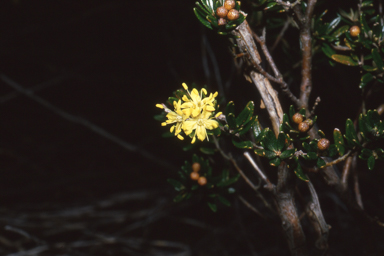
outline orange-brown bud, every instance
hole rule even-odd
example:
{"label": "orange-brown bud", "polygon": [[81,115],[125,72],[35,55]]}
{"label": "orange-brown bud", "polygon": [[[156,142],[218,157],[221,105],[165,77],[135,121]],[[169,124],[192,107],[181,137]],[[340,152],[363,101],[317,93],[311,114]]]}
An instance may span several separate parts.
{"label": "orange-brown bud", "polygon": [[192,168],[193,172],[199,172],[201,168],[201,167],[200,163],[196,162],[192,164]]}
{"label": "orange-brown bud", "polygon": [[216,13],[218,17],[223,18],[225,18],[227,16],[228,12],[228,11],[225,7],[221,6],[222,7],[218,7],[216,10]]}
{"label": "orange-brown bud", "polygon": [[319,150],[323,151],[328,149],[330,145],[330,141],[327,139],[323,138],[319,140],[317,144]]}
{"label": "orange-brown bud", "polygon": [[292,117],[293,122],[297,123],[295,124],[301,124],[299,123],[303,122],[303,115],[302,115],[299,113],[295,113]]}
{"label": "orange-brown bud", "polygon": [[198,178],[198,181],[197,181],[200,186],[203,186],[207,184],[207,179],[206,178],[202,176],[203,177]]}
{"label": "orange-brown bud", "polygon": [[306,122],[301,122],[298,126],[298,130],[303,133],[307,132],[310,128],[309,124]]}
{"label": "orange-brown bud", "polygon": [[228,20],[232,21],[238,19],[239,17],[239,13],[236,9],[232,9],[228,12],[227,16]]}
{"label": "orange-brown bud", "polygon": [[236,4],[234,0],[226,0],[224,4],[224,6],[227,10],[231,10],[231,9],[235,8]]}
{"label": "orange-brown bud", "polygon": [[352,26],[350,29],[350,35],[353,37],[357,37],[360,33],[361,32],[359,27],[357,26]]}
{"label": "orange-brown bud", "polygon": [[196,172],[191,172],[190,177],[192,180],[198,180],[200,177],[200,175]]}

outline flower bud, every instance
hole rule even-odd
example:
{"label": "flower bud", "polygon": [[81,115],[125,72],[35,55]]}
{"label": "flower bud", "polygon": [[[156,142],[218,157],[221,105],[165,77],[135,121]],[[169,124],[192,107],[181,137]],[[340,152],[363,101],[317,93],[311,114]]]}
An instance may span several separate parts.
{"label": "flower bud", "polygon": [[199,180],[200,176],[197,172],[191,172],[190,177],[192,180]]}
{"label": "flower bud", "polygon": [[200,186],[203,186],[207,184],[207,179],[206,178],[202,176],[203,177],[198,178],[198,180],[197,181]]}
{"label": "flower bud", "polygon": [[301,122],[298,126],[298,130],[303,133],[307,132],[310,128],[309,124],[306,122]]}
{"label": "flower bud", "polygon": [[360,33],[360,28],[357,26],[352,26],[350,29],[350,35],[353,37],[357,37]]}
{"label": "flower bud", "polygon": [[223,18],[225,18],[227,16],[228,12],[228,11],[225,7],[221,6],[222,7],[218,7],[216,10],[216,13],[218,17]]}
{"label": "flower bud", "polygon": [[292,117],[293,122],[297,124],[301,124],[299,123],[303,122],[303,115],[302,115],[299,113],[295,113]]}
{"label": "flower bud", "polygon": [[319,150],[323,151],[328,149],[330,145],[330,141],[327,139],[323,138],[319,140],[317,144]]}
{"label": "flower bud", "polygon": [[196,162],[192,164],[192,168],[193,172],[199,172],[201,168],[201,167],[200,163]]}
{"label": "flower bud", "polygon": [[235,1],[233,0],[226,0],[224,3],[224,7],[228,10],[234,9],[236,5]]}
{"label": "flower bud", "polygon": [[239,13],[236,9],[232,9],[228,12],[227,16],[228,20],[232,21],[238,19],[239,17]]}

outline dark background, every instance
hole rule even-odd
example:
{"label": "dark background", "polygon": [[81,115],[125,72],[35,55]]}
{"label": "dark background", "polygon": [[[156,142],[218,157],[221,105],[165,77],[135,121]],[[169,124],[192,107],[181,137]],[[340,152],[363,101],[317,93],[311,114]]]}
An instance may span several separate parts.
{"label": "dark background", "polygon": [[[259,101],[258,93],[235,68],[225,40],[199,24],[192,11],[195,1],[179,0],[157,1],[63,1],[15,1],[3,1],[0,5],[0,71],[3,79],[0,83],[1,119],[0,135],[0,255],[36,249],[35,255],[289,255],[277,215],[273,215],[263,220],[234,199],[234,208],[221,208],[214,214],[205,205],[195,201],[178,204],[172,202],[173,192],[165,179],[175,176],[175,169],[191,158],[191,153],[182,151],[178,139],[161,137],[166,130],[153,116],[162,112],[154,104],[163,102],[183,82],[200,86],[206,84],[211,91],[219,90],[219,83],[223,84],[227,100],[235,100],[240,107],[250,100]],[[318,108],[319,126],[330,136],[334,127],[343,129],[346,118],[355,118],[360,105],[360,92],[357,86],[359,73],[339,65],[336,71],[323,63],[314,72],[313,100],[319,95],[322,101]],[[319,183],[319,195],[327,222],[332,225],[330,241],[332,255],[363,255],[365,251],[360,230],[336,195]],[[383,167],[366,172],[363,162],[361,177],[362,194],[367,212],[384,220]],[[5,79],[10,79],[24,88],[34,90],[34,99],[14,90]],[[375,245],[383,253],[383,230],[374,229]],[[276,49],[275,58],[283,71],[291,63],[289,59],[278,59],[280,52]],[[97,126],[115,137],[111,140],[91,129]],[[331,1],[330,14],[340,6],[347,7],[343,1]],[[382,98],[382,91],[367,104],[373,109]],[[298,89],[294,74],[287,79],[295,93]],[[297,32],[289,30],[288,39],[297,37]],[[253,198],[253,204],[262,208],[262,203]],[[288,42],[298,49],[298,41],[292,40]],[[285,106],[289,105],[288,99],[281,97]],[[63,119],[60,110],[70,114]],[[214,54],[217,65],[212,60],[210,53]],[[266,112],[257,108],[261,116]],[[219,66],[219,75],[213,70]],[[262,209],[264,215],[272,214]],[[204,60],[208,66],[204,70]]]}

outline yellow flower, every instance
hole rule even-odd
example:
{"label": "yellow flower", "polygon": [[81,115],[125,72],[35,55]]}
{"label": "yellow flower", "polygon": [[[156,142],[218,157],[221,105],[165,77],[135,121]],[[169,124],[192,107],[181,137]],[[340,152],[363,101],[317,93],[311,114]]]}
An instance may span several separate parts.
{"label": "yellow flower", "polygon": [[200,95],[199,92],[194,88],[191,93],[190,91],[189,93],[188,88],[185,83],[183,83],[183,87],[188,93],[190,97],[189,99],[185,94],[182,98],[184,102],[181,106],[183,113],[188,117],[194,118],[198,117],[201,113],[203,109],[204,109],[209,112],[215,111],[214,104],[215,97],[217,96],[217,92],[214,94],[211,93],[209,97],[205,97],[203,100],[203,93],[207,96],[207,92],[204,88],[200,90]]}
{"label": "yellow flower", "polygon": [[183,138],[179,133],[181,132],[183,125],[183,124],[187,118],[188,117],[184,115],[181,109],[181,100],[179,100],[176,104],[176,101],[173,102],[174,104],[175,111],[172,111],[168,109],[168,114],[165,116],[169,119],[164,123],[168,124],[177,123],[171,127],[170,130],[171,134],[175,130],[175,136],[182,140]]}
{"label": "yellow flower", "polygon": [[198,139],[202,141],[203,141],[206,137],[208,141],[208,136],[206,130],[206,129],[211,130],[216,129],[219,125],[219,123],[215,120],[211,120],[213,119],[208,117],[210,117],[212,113],[205,108],[204,108],[202,113],[198,117],[189,119],[184,122],[183,129],[186,135],[187,135],[191,134],[195,129],[195,134],[193,138],[191,143],[193,144],[194,143],[196,139],[196,134]]}

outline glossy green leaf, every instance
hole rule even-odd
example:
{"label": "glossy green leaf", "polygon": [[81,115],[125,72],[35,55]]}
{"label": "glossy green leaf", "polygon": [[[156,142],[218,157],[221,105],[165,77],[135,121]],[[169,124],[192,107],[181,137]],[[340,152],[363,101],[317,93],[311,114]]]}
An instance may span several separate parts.
{"label": "glossy green leaf", "polygon": [[232,113],[231,113],[227,115],[226,118],[227,123],[230,129],[233,130],[237,128],[236,123],[236,119],[234,114]]}
{"label": "glossy green leaf", "polygon": [[256,143],[259,143],[262,136],[262,129],[259,121],[258,120],[257,116],[252,126],[252,130],[255,138]]}
{"label": "glossy green leaf", "polygon": [[218,195],[218,198],[221,203],[229,207],[230,205],[231,207],[231,203],[224,197],[220,195]]}
{"label": "glossy green leaf", "polygon": [[286,136],[285,135],[283,132],[280,132],[278,136],[277,142],[276,143],[276,147],[278,151],[284,150],[283,149],[285,145]]}
{"label": "glossy green leaf", "polygon": [[372,50],[372,56],[374,61],[376,65],[379,70],[383,70],[384,65],[383,62],[382,58],[379,53],[377,49],[375,48],[373,49]]}
{"label": "glossy green leaf", "polygon": [[243,135],[249,131],[253,125],[256,119],[256,116],[252,117],[251,118],[244,126],[243,126],[241,131],[238,131],[239,135]]}
{"label": "glossy green leaf", "polygon": [[225,115],[227,115],[231,113],[234,114],[235,112],[235,108],[234,103],[235,102],[231,101],[227,104],[225,111]]}
{"label": "glossy green leaf", "polygon": [[272,151],[278,151],[277,139],[276,138],[273,132],[273,131],[268,128],[266,128],[265,135],[262,141],[263,144],[261,144],[265,146],[263,147]]}
{"label": "glossy green leaf", "polygon": [[365,18],[365,14],[363,12],[360,16],[360,22],[362,26],[361,27],[362,31],[366,33],[367,35],[368,33],[370,30],[370,29]]}
{"label": "glossy green leaf", "polygon": [[329,46],[328,44],[324,43],[323,42],[321,49],[327,57],[332,58],[332,55],[336,54],[336,51]]}
{"label": "glossy green leaf", "polygon": [[200,10],[204,13],[206,14],[204,16],[208,14],[212,14],[212,11],[208,10],[210,9],[208,8],[203,4],[201,4],[198,2],[194,3],[198,6],[199,10]]}
{"label": "glossy green leaf", "polygon": [[326,163],[320,156],[317,160],[317,163],[316,164],[318,168],[321,168],[325,166],[326,164]]}
{"label": "glossy green leaf", "polygon": [[296,149],[294,148],[292,149],[286,150],[281,153],[280,157],[282,160],[292,157],[296,151]]}
{"label": "glossy green leaf", "polygon": [[336,148],[339,153],[340,156],[344,155],[345,151],[345,149],[344,140],[342,135],[339,129],[335,128],[333,134]]}
{"label": "glossy green leaf", "polygon": [[333,30],[337,27],[336,26],[340,23],[341,18],[339,17],[336,18],[330,22],[327,28],[326,33],[327,34],[328,34]]}
{"label": "glossy green leaf", "polygon": [[266,150],[264,149],[254,149],[255,154],[261,157],[265,157],[266,153]]}
{"label": "glossy green leaf", "polygon": [[251,141],[237,141],[237,139],[233,138],[232,137],[232,141],[233,145],[239,148],[243,148],[252,149],[253,147],[253,145]]}
{"label": "glossy green leaf", "polygon": [[337,37],[341,36],[343,34],[349,30],[349,26],[347,25],[343,25],[345,26],[342,26],[335,30],[332,34],[332,36]]}
{"label": "glossy green leaf", "polygon": [[377,69],[378,68],[367,65],[363,65],[362,67],[365,71],[372,72],[376,71]]}
{"label": "glossy green leaf", "polygon": [[301,165],[300,166],[299,162],[294,170],[294,172],[298,178],[306,182],[308,182],[309,181],[306,175],[303,171]]}
{"label": "glossy green leaf", "polygon": [[330,57],[335,61],[348,66],[356,66],[359,64],[355,61],[349,56],[337,54],[335,54]]}
{"label": "glossy green leaf", "polygon": [[273,159],[268,163],[272,166],[279,166],[281,162],[281,159],[277,157]]}
{"label": "glossy green leaf", "polygon": [[357,145],[361,145],[360,144],[358,141],[358,139],[357,134],[355,130],[354,125],[351,119],[347,119],[346,124],[346,131],[345,138],[347,139],[347,143],[349,148],[352,148]]}
{"label": "glossy green leaf", "polygon": [[208,21],[206,19],[202,14],[197,8],[195,8],[193,9],[196,16],[201,23],[205,26],[210,29],[213,29],[211,23]]}
{"label": "glossy green leaf", "polygon": [[322,130],[318,130],[318,134],[321,138],[325,138],[326,137],[324,132]]}
{"label": "glossy green leaf", "polygon": [[362,2],[361,7],[368,7],[373,6],[373,0],[366,0]]}
{"label": "glossy green leaf", "polygon": [[208,202],[207,203],[207,204],[209,207],[213,212],[217,212],[217,208],[216,204]]}
{"label": "glossy green leaf", "polygon": [[250,101],[239,115],[237,116],[236,121],[237,126],[240,126],[249,121],[253,114],[254,110],[254,105],[253,101]]}
{"label": "glossy green leaf", "polygon": [[328,150],[328,156],[333,157],[335,157],[338,153],[337,149],[335,145],[336,144],[331,144]]}
{"label": "glossy green leaf", "polygon": [[375,158],[373,155],[369,157],[367,162],[368,168],[369,170],[373,170],[375,163]]}
{"label": "glossy green leaf", "polygon": [[178,181],[173,179],[167,179],[167,182],[171,184],[174,188],[176,191],[180,191],[184,189],[185,189],[184,185]]}
{"label": "glossy green leaf", "polygon": [[264,152],[264,156],[269,159],[275,158],[277,155],[275,152],[269,150],[265,150]]}

